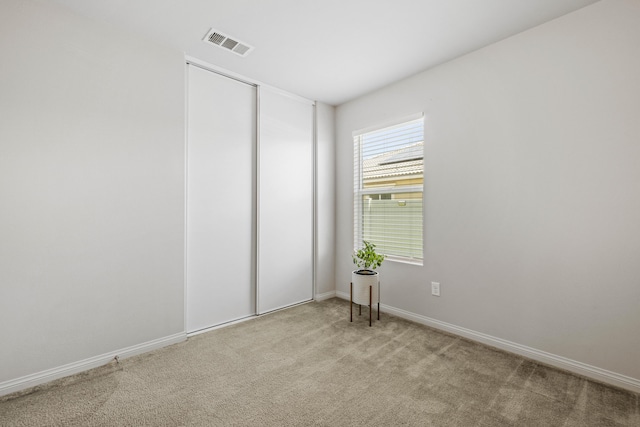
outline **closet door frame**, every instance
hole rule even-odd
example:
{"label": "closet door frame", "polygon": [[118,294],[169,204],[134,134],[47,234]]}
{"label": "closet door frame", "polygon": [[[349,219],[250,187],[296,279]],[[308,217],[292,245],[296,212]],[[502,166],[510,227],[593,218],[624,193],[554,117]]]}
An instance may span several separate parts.
{"label": "closet door frame", "polygon": [[[310,104],[312,108],[312,160],[311,164],[312,172],[312,219],[311,236],[312,294],[310,299],[293,305],[302,304],[315,300],[317,285],[317,137],[317,117],[316,102],[281,90],[218,67],[190,56],[185,56],[185,117],[188,117],[188,94],[189,89],[188,72],[189,66],[194,66],[249,85],[256,87],[255,142],[255,154],[256,158],[254,176],[255,191],[254,195],[255,217],[255,243],[253,256],[255,261],[254,270],[255,278],[254,283],[255,301],[254,314],[242,319],[234,320],[191,333],[186,333],[190,336],[205,332],[266,314],[274,310],[260,312],[260,293],[259,276],[260,254],[258,250],[260,242],[260,149],[261,131],[260,127],[261,115],[261,102],[260,95],[262,87]],[[187,331],[188,302],[187,297],[187,177],[188,158],[185,154],[185,188],[184,213],[185,217],[184,236],[184,327]],[[187,154],[188,140],[188,127],[185,123],[185,134],[184,147]]]}

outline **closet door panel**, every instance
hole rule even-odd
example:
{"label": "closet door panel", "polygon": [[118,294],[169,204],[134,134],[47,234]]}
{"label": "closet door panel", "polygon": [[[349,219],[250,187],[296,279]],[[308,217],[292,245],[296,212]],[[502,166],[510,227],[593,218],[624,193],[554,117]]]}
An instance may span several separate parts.
{"label": "closet door panel", "polygon": [[187,331],[192,332],[255,314],[255,190],[256,88],[209,71],[190,65],[188,72],[187,210],[186,268],[187,272]]}
{"label": "closet door panel", "polygon": [[273,91],[261,88],[260,93],[259,189],[258,288],[258,312],[262,313],[312,299],[313,295],[313,106],[310,102],[301,100]]}

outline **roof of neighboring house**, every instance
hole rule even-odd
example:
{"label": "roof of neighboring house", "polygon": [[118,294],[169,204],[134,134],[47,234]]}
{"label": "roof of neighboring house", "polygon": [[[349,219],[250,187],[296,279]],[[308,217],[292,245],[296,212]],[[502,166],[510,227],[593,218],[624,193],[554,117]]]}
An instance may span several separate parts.
{"label": "roof of neighboring house", "polygon": [[392,151],[381,154],[364,160],[363,163],[363,180],[384,178],[409,175],[421,174],[423,171],[423,141]]}

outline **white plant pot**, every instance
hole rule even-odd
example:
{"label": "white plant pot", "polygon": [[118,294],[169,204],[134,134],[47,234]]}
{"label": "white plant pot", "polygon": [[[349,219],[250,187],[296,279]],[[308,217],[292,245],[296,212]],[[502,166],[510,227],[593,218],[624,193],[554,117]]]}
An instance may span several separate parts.
{"label": "white plant pot", "polygon": [[379,273],[374,271],[373,274],[358,274],[356,269],[352,273],[352,301],[357,304],[364,305],[370,305],[370,287],[371,289],[371,304],[377,304],[379,301]]}

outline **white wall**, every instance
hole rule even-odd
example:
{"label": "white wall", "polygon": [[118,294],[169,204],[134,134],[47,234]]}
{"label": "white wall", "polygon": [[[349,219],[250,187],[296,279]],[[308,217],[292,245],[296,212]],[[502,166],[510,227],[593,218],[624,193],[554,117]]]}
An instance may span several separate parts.
{"label": "white wall", "polygon": [[48,2],[5,0],[0,7],[0,284],[0,386],[8,382],[122,349],[184,333],[183,241],[184,233],[184,61],[181,52],[168,50],[134,36],[78,16]]}
{"label": "white wall", "polygon": [[316,130],[317,134],[316,141],[317,145],[316,152],[316,267],[316,297],[331,296],[335,293],[335,107],[316,102]]}
{"label": "white wall", "polygon": [[[576,366],[618,374],[637,388],[640,384],[640,306],[640,54],[640,2],[633,0],[605,0],[588,7],[338,107],[336,115],[337,161],[337,291],[347,296],[352,248],[352,131],[422,111],[426,114],[425,155],[425,263],[423,267],[387,262],[382,267],[382,303],[424,319],[429,318],[505,340],[577,362]],[[442,297],[430,296],[429,282],[440,281]]]}

